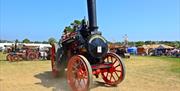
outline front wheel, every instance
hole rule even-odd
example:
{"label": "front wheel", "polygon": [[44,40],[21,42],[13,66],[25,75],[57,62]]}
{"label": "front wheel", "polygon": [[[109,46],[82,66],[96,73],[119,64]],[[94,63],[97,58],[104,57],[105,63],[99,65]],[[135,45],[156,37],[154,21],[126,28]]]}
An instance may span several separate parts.
{"label": "front wheel", "polygon": [[20,61],[19,60],[20,57],[17,55],[13,55],[12,58],[12,62]]}
{"label": "front wheel", "polygon": [[113,53],[107,53],[103,58],[103,63],[108,64],[110,64],[110,68],[106,69],[104,69],[101,71],[102,77],[105,82],[110,85],[116,85],[123,81],[123,80],[125,76],[125,66],[123,62],[119,56],[117,54]]}
{"label": "front wheel", "polygon": [[90,64],[86,58],[84,56],[80,55],[75,55],[77,56],[73,56],[72,59],[71,57],[68,63],[67,70],[68,68],[67,73],[67,78],[68,84],[69,84],[71,89],[73,90],[71,91],[89,91],[93,80],[91,79],[93,79],[92,76],[92,70]]}

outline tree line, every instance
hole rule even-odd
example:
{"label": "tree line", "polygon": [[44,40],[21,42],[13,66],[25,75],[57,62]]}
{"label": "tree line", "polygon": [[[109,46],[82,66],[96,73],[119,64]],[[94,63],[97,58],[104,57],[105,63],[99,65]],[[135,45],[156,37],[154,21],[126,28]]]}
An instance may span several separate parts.
{"label": "tree line", "polygon": [[[138,47],[139,46],[146,45],[159,44],[163,44],[177,48],[180,48],[180,41],[129,41],[128,44],[129,46],[133,46]],[[116,42],[115,44],[123,45],[125,43],[123,42]]]}
{"label": "tree line", "polygon": [[57,43],[57,40],[54,38],[52,37],[47,40],[41,41],[31,41],[30,39],[26,38],[21,41],[17,39],[13,41],[5,40],[0,40],[0,43],[15,43],[13,42],[20,43],[39,43],[44,44]]}
{"label": "tree line", "polygon": [[[171,46],[176,48],[180,48],[180,41],[129,41],[128,44],[131,48],[131,46],[136,46],[136,47],[144,45],[160,44],[163,44]],[[39,43],[44,44],[55,43],[59,42],[54,38],[52,37],[47,40],[45,41],[31,41],[30,39],[26,38],[21,41],[20,42],[17,38],[15,41],[4,40],[0,40],[0,43],[11,43],[15,42],[20,43]],[[123,42],[116,42],[115,44],[123,45],[125,43]],[[113,43],[111,42],[109,41],[109,43]]]}

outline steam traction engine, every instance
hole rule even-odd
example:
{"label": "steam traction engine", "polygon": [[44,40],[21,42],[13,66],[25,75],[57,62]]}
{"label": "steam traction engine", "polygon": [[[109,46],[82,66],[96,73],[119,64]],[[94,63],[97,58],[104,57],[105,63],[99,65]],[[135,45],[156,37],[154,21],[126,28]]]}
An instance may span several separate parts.
{"label": "steam traction engine", "polygon": [[64,73],[66,67],[67,69],[67,81],[72,91],[88,91],[90,88],[93,81],[92,79],[93,79],[92,75],[93,75],[98,78],[100,74],[103,80],[104,80],[106,84],[111,85],[116,85],[118,84],[124,79],[125,75],[125,69],[123,63],[121,59],[117,54],[108,52],[108,45],[106,40],[102,37],[100,32],[96,30],[98,30],[96,18],[96,4],[95,0],[87,0],[88,9],[89,25],[87,25],[85,20],[83,20],[81,26],[76,30],[72,32],[64,34],[63,35],[60,40],[58,44],[59,45],[52,44],[51,54],[52,72],[54,76],[57,76]]}
{"label": "steam traction engine", "polygon": [[[10,51],[6,57],[6,60],[12,62],[24,60],[37,60],[39,57],[39,49],[38,51],[39,47],[37,46],[29,46],[23,45],[23,47],[22,47],[18,45],[17,47],[17,43],[15,43],[15,48],[13,44],[13,46],[11,46],[11,53]],[[20,48],[17,48],[18,46]]]}

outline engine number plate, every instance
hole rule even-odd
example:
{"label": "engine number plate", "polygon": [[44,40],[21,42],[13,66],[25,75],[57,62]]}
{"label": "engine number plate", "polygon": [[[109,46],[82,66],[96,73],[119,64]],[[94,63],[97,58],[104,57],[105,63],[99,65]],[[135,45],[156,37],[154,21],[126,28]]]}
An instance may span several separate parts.
{"label": "engine number plate", "polygon": [[99,46],[97,48],[97,53],[102,53],[102,48],[103,47]]}

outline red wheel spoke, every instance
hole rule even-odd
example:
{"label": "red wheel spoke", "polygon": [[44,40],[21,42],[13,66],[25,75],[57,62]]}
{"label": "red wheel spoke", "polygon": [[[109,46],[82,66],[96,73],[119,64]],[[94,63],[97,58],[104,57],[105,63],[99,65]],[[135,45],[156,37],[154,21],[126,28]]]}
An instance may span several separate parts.
{"label": "red wheel spoke", "polygon": [[[78,82],[77,79],[75,79],[74,84],[74,86],[77,86]],[[72,82],[72,84],[73,84],[73,83]]]}
{"label": "red wheel spoke", "polygon": [[113,63],[114,65],[117,61],[117,58]]}
{"label": "red wheel spoke", "polygon": [[77,87],[79,87],[79,81],[80,80],[76,79],[76,83],[74,85]]}
{"label": "red wheel spoke", "polygon": [[116,80],[115,78],[112,73],[112,76],[114,80],[115,82]]}
{"label": "red wheel spoke", "polygon": [[123,72],[120,70],[114,70],[117,72]]}
{"label": "red wheel spoke", "polygon": [[115,70],[115,73],[119,79],[119,76]]}
{"label": "red wheel spoke", "polygon": [[80,62],[75,63],[77,64],[76,67],[79,68],[80,66]]}
{"label": "red wheel spoke", "polygon": [[84,76],[84,79],[88,79],[88,76]]}
{"label": "red wheel spoke", "polygon": [[84,66],[82,62],[78,62],[80,63],[78,64],[80,68],[84,67]]}
{"label": "red wheel spoke", "polygon": [[109,63],[109,57],[107,57],[107,63]]}
{"label": "red wheel spoke", "polygon": [[75,61],[73,64],[75,65],[72,67],[77,67],[78,65]]}
{"label": "red wheel spoke", "polygon": [[111,57],[111,61],[113,62],[113,57]]}
{"label": "red wheel spoke", "polygon": [[116,66],[114,67],[116,68],[121,65],[119,64]]}
{"label": "red wheel spoke", "polygon": [[76,82],[76,79],[72,79],[72,82],[75,86]]}
{"label": "red wheel spoke", "polygon": [[86,84],[85,81],[85,79],[83,79],[83,83]]}
{"label": "red wheel spoke", "polygon": [[74,71],[78,72],[76,71],[78,71],[77,67],[73,67]]}
{"label": "red wheel spoke", "polygon": [[80,86],[82,89],[81,80],[82,79],[78,79],[79,88]]}
{"label": "red wheel spoke", "polygon": [[109,63],[113,62],[112,61],[112,57],[110,55],[109,57]]}
{"label": "red wheel spoke", "polygon": [[105,77],[107,78],[107,77],[109,73],[107,71],[107,73]]}
{"label": "red wheel spoke", "polygon": [[110,82],[111,80],[113,77],[113,76],[111,72]]}

